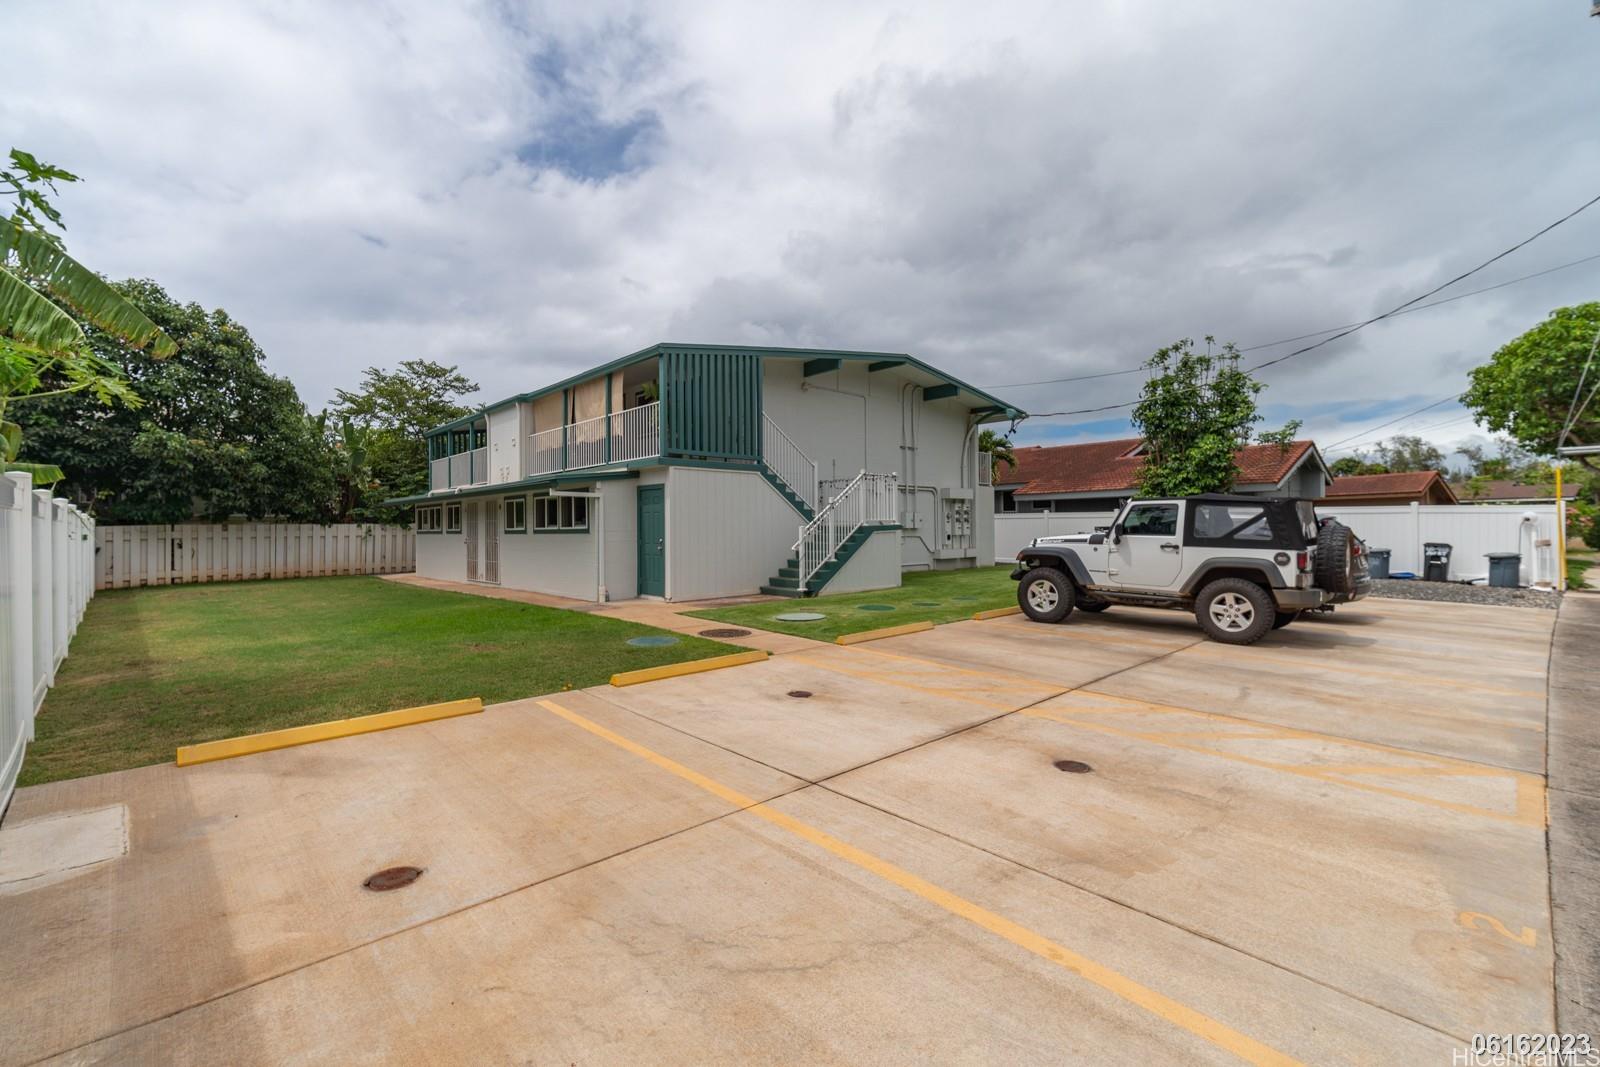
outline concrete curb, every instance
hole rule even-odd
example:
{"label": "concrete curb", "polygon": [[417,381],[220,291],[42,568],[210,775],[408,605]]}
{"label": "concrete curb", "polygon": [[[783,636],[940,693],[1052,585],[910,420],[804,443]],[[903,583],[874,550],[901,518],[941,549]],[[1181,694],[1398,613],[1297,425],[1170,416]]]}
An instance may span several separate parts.
{"label": "concrete curb", "polygon": [[609,683],[614,687],[619,687],[764,661],[770,656],[765,650],[753,650],[740,653],[619,673],[612,676]]}
{"label": "concrete curb", "polygon": [[885,638],[926,631],[934,628],[934,622],[925,620],[896,626],[837,636],[834,642],[839,645],[851,645]]}
{"label": "concrete curb", "polygon": [[474,697],[450,702],[409,708],[359,717],[314,724],[179,747],[176,753],[176,764],[182,767],[355,735],[481,712],[483,705],[481,698]]}
{"label": "concrete curb", "polygon": [[1022,610],[1018,605],[1001,608],[984,610],[973,614],[972,619],[980,621],[1012,615],[1021,614]]}

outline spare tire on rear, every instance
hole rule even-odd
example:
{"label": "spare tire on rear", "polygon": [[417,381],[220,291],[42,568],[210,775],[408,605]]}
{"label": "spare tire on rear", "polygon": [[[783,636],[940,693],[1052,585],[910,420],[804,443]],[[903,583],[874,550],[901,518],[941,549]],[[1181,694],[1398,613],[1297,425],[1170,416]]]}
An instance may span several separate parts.
{"label": "spare tire on rear", "polygon": [[1356,568],[1357,540],[1352,530],[1338,521],[1329,521],[1321,526],[1318,532],[1314,571],[1315,582],[1318,587],[1334,594],[1348,594],[1354,591],[1356,583]]}

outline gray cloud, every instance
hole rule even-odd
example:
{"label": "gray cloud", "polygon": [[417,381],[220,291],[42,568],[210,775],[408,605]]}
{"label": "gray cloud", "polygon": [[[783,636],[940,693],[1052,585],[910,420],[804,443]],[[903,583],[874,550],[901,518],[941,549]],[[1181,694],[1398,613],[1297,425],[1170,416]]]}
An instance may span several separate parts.
{"label": "gray cloud", "polygon": [[[1600,27],[1578,3],[1521,7],[1496,4],[1059,5],[919,5],[910,12],[828,3],[781,11],[740,4],[436,5],[413,0],[337,6],[56,5],[30,0],[8,6],[9,56],[0,117],[14,142],[89,179],[63,196],[72,251],[112,276],[151,275],[177,296],[229,308],[315,407],[366,367],[421,354],[457,363],[498,397],[662,339],[909,349],[983,385],[1119,370],[1178,337],[1213,333],[1247,346],[1363,318],[1445,280],[1593,196],[1600,146],[1593,134]],[[1264,373],[1270,418],[1300,417],[1328,443],[1465,386],[1465,371],[1556,306],[1595,296],[1599,262],[1395,320]],[[1600,251],[1599,208],[1470,282],[1484,285]],[[1036,411],[1114,404],[1137,393],[1137,375],[1005,392]],[[1025,428],[1034,441],[1122,431],[1115,415]],[[1461,413],[1445,405],[1398,428],[1431,427]],[[1449,444],[1476,432],[1460,420],[1432,432]]]}

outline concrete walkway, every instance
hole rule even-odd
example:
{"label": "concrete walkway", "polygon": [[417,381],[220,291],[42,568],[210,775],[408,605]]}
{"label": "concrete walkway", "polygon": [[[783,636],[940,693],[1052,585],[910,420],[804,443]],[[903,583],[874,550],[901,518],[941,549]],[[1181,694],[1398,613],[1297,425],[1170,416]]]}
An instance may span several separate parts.
{"label": "concrete walkway", "polygon": [[1558,618],[1551,655],[1548,738],[1549,842],[1558,1032],[1600,1034],[1600,884],[1600,595],[1577,594],[1565,596]]}

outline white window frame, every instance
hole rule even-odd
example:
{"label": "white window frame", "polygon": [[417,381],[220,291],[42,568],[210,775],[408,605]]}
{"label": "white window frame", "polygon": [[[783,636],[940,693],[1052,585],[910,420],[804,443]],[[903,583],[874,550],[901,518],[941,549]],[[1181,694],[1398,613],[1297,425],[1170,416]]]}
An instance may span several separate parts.
{"label": "white window frame", "polygon": [[458,502],[452,502],[444,504],[444,532],[449,534],[462,532],[462,504]]}
{"label": "white window frame", "polygon": [[[524,495],[503,498],[503,533],[524,533],[528,531],[527,499]],[[514,513],[519,515],[519,519],[514,524],[513,517]]]}
{"label": "white window frame", "polygon": [[424,534],[436,534],[442,532],[442,507],[438,505],[429,505],[416,508],[416,532]]}
{"label": "white window frame", "polygon": [[589,528],[587,498],[575,497],[538,496],[533,499],[534,508],[531,529],[535,532],[549,533],[562,532],[586,532]]}

